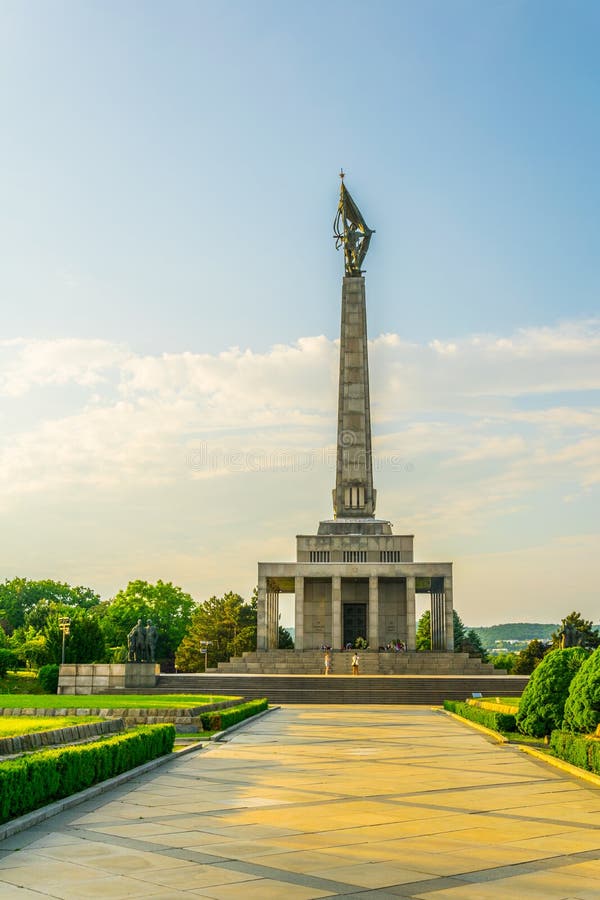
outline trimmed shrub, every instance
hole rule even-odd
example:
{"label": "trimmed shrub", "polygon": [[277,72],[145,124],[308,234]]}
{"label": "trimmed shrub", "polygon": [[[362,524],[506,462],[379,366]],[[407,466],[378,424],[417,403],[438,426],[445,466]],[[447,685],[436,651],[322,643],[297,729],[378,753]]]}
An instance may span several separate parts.
{"label": "trimmed shrub", "polygon": [[542,737],[561,727],[564,714],[564,709],[571,681],[589,654],[581,646],[550,651],[534,670],[522,695],[516,719],[518,729],[523,733],[537,737]]}
{"label": "trimmed shrub", "polygon": [[119,774],[152,759],[172,752],[175,738],[175,729],[173,725],[149,725],[139,727],[135,731],[117,735],[102,741],[76,746],[37,752],[0,763],[0,822],[4,822],[79,791],[108,778]]}
{"label": "trimmed shrub", "polygon": [[268,700],[264,698],[253,700],[229,709],[212,712],[207,713],[201,716],[201,721],[203,730],[208,731],[220,731],[257,714],[258,713],[268,708]]}
{"label": "trimmed shrub", "polygon": [[600,739],[589,738],[589,754],[590,770],[599,775],[600,775]]}
{"label": "trimmed shrub", "polygon": [[41,667],[38,672],[38,680],[45,693],[50,694],[57,694],[59,675],[59,666],[56,664],[49,664]]}
{"label": "trimmed shrub", "polygon": [[464,718],[491,729],[491,730],[505,732],[512,732],[516,730],[516,725],[515,716],[511,714],[487,710],[472,706],[462,701],[445,700],[443,705],[445,709],[454,713]]}
{"label": "trimmed shrub", "polygon": [[572,680],[564,710],[563,728],[567,731],[589,733],[594,732],[600,722],[600,648],[598,648],[583,664]]}
{"label": "trimmed shrub", "polygon": [[14,670],[17,666],[17,655],[12,651],[5,648],[0,648],[0,678],[4,678],[9,670]]}
{"label": "trimmed shrub", "polygon": [[600,740],[585,736],[564,731],[557,730],[552,732],[550,739],[550,748],[557,757],[582,769],[600,774]]}

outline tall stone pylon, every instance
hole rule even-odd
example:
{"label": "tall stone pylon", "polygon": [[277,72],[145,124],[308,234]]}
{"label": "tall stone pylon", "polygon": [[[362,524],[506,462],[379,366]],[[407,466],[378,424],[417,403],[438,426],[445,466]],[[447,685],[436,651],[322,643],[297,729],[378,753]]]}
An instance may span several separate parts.
{"label": "tall stone pylon", "polygon": [[342,290],[336,472],[336,484],[333,494],[334,518],[372,518],[375,512],[376,492],[373,487],[372,458],[365,281],[361,267],[367,252],[372,233],[345,186],[343,172],[341,172],[340,199],[334,227],[336,246],[344,248],[345,262],[345,273]]}
{"label": "tall stone pylon", "polygon": [[336,484],[333,495],[334,518],[374,517],[376,494],[373,485],[367,332],[365,280],[362,275],[346,275],[343,280],[341,319],[336,468]]}

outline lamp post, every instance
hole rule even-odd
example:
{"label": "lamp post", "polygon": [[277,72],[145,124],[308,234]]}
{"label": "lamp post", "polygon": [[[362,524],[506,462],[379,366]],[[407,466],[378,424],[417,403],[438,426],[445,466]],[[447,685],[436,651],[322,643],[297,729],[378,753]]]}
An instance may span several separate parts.
{"label": "lamp post", "polygon": [[65,644],[66,638],[70,633],[70,627],[71,621],[70,617],[59,617],[59,627],[62,633],[62,663],[64,666],[65,660]]}
{"label": "lamp post", "polygon": [[200,651],[202,655],[203,653],[204,659],[204,672],[206,675],[207,668],[208,646],[212,644],[212,641],[204,640],[200,640]]}

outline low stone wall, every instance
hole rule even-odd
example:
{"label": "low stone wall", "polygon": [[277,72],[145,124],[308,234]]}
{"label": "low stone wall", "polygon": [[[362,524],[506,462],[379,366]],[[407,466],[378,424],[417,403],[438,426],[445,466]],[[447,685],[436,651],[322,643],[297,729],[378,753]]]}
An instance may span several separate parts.
{"label": "low stone wall", "polygon": [[[10,737],[0,739],[0,755],[12,755],[55,745],[67,744],[104,735],[117,733],[124,730],[124,723],[122,718],[116,718],[106,721],[69,726],[62,728]],[[19,714],[23,715],[26,711],[22,710]],[[18,714],[14,710],[12,714]]]}
{"label": "low stone wall", "polygon": [[161,670],[157,663],[120,663],[118,664],[64,664],[60,666],[58,688],[57,693],[73,695],[82,694],[109,693],[121,691],[133,691],[155,687]]}
{"label": "low stone wall", "polygon": [[181,707],[159,708],[56,708],[0,708],[0,715],[9,716],[64,716],[68,715],[89,716],[101,716],[107,719],[121,721],[126,728],[137,725],[158,724],[174,724],[178,732],[194,732],[202,728],[200,717],[208,712],[224,709],[239,705],[242,699],[238,697],[235,698],[189,708]]}

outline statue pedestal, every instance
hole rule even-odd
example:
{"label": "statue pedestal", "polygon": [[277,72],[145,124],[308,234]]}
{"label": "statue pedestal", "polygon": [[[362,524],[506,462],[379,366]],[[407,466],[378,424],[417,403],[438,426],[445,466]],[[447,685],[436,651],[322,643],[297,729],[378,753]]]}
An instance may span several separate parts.
{"label": "statue pedestal", "polygon": [[146,689],[155,687],[160,673],[160,667],[158,663],[120,663],[116,664],[65,664],[60,666],[58,689],[57,694],[94,694],[120,692],[133,692],[140,689]]}

